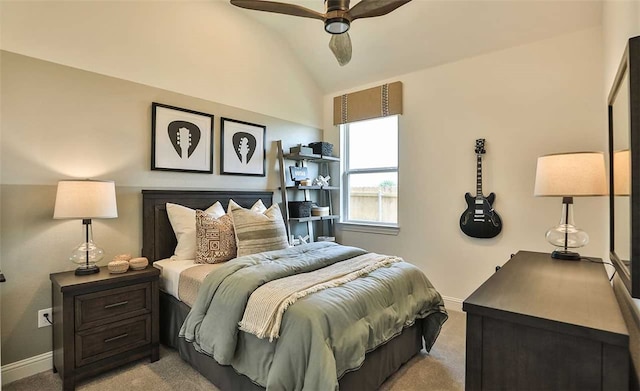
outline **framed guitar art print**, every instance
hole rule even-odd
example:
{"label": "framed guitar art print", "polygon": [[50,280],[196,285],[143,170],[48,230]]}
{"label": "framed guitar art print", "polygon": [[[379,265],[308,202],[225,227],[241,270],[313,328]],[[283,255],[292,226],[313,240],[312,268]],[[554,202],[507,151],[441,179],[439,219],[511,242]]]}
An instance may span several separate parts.
{"label": "framed guitar art print", "polygon": [[225,118],[221,118],[221,148],[220,175],[226,175],[265,176],[265,144],[266,126]]}
{"label": "framed guitar art print", "polygon": [[152,106],[152,135],[151,170],[158,170],[203,173],[213,173],[213,138],[214,116],[209,114],[167,105],[154,102]]}

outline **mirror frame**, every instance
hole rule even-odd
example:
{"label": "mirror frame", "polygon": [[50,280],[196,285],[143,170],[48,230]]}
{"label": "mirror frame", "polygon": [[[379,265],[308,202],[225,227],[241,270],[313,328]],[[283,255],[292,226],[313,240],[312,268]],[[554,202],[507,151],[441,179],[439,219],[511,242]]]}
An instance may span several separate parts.
{"label": "mirror frame", "polygon": [[[632,297],[640,299],[640,36],[629,39],[608,98],[609,163],[610,239],[610,258],[620,278],[629,291]],[[622,81],[626,73],[628,74],[629,102],[629,147],[631,151],[631,170],[630,177],[631,181],[630,210],[631,227],[630,236],[630,262],[628,268],[617,255],[615,247],[614,213],[613,170],[614,134],[613,111],[613,104],[618,92],[622,87]]]}

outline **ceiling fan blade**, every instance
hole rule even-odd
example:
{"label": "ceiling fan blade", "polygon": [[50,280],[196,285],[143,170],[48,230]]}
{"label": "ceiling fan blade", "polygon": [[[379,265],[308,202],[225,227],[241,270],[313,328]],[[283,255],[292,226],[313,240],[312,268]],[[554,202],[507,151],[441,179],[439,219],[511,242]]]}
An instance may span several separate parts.
{"label": "ceiling fan blade", "polygon": [[352,55],[352,46],[349,34],[346,31],[345,33],[332,35],[329,45],[329,47],[333,53],[337,60],[340,66],[344,66],[350,62]]}
{"label": "ceiling fan blade", "polygon": [[352,8],[348,12],[353,20],[361,18],[375,17],[384,15],[389,13],[401,6],[411,1],[412,0],[362,0]]}
{"label": "ceiling fan blade", "polygon": [[320,13],[298,5],[270,1],[258,0],[230,0],[231,4],[238,7],[253,10],[270,12],[295,16],[311,18],[322,20],[324,21],[325,17],[324,14]]}

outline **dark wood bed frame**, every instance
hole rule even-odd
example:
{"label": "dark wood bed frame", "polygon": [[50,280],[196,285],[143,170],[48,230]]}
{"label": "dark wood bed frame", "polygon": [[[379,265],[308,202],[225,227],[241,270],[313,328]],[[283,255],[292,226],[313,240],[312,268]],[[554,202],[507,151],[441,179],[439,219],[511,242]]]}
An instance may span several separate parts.
{"label": "dark wood bed frame", "polygon": [[[206,209],[216,201],[220,201],[226,211],[230,198],[243,207],[249,208],[260,198],[267,207],[272,205],[273,192],[263,191],[143,190],[143,245],[142,254],[152,262],[170,257],[173,253],[177,242],[166,212],[166,202],[175,203],[194,209]],[[223,390],[264,390],[264,388],[251,382],[246,376],[236,373],[232,367],[220,365],[210,357],[196,351],[193,346],[177,336],[180,327],[189,310],[188,306],[168,294],[160,292],[160,343],[179,350],[182,358],[189,363],[215,385]],[[376,390],[391,375],[422,349],[422,322],[417,322],[386,343],[367,353],[363,366],[341,376],[339,383],[341,390]]]}
{"label": "dark wood bed frame", "polygon": [[230,198],[242,207],[249,208],[260,198],[267,208],[272,205],[273,192],[265,191],[205,191],[195,190],[191,191],[183,190],[142,190],[143,198],[143,241],[142,256],[147,257],[150,262],[168,258],[173,255],[177,241],[166,212],[166,203],[176,203],[194,209],[204,210],[218,200],[226,211]]}

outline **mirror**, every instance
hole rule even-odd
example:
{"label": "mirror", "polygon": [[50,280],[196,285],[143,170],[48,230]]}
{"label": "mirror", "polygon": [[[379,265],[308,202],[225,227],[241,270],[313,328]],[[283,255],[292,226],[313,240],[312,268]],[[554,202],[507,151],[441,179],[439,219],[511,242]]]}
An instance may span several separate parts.
{"label": "mirror", "polygon": [[640,151],[640,37],[634,37],[629,40],[608,99],[610,178],[610,256],[621,279],[633,297],[640,298],[640,244],[638,240],[640,236],[640,191],[638,191],[640,170],[640,162],[636,156]]}

